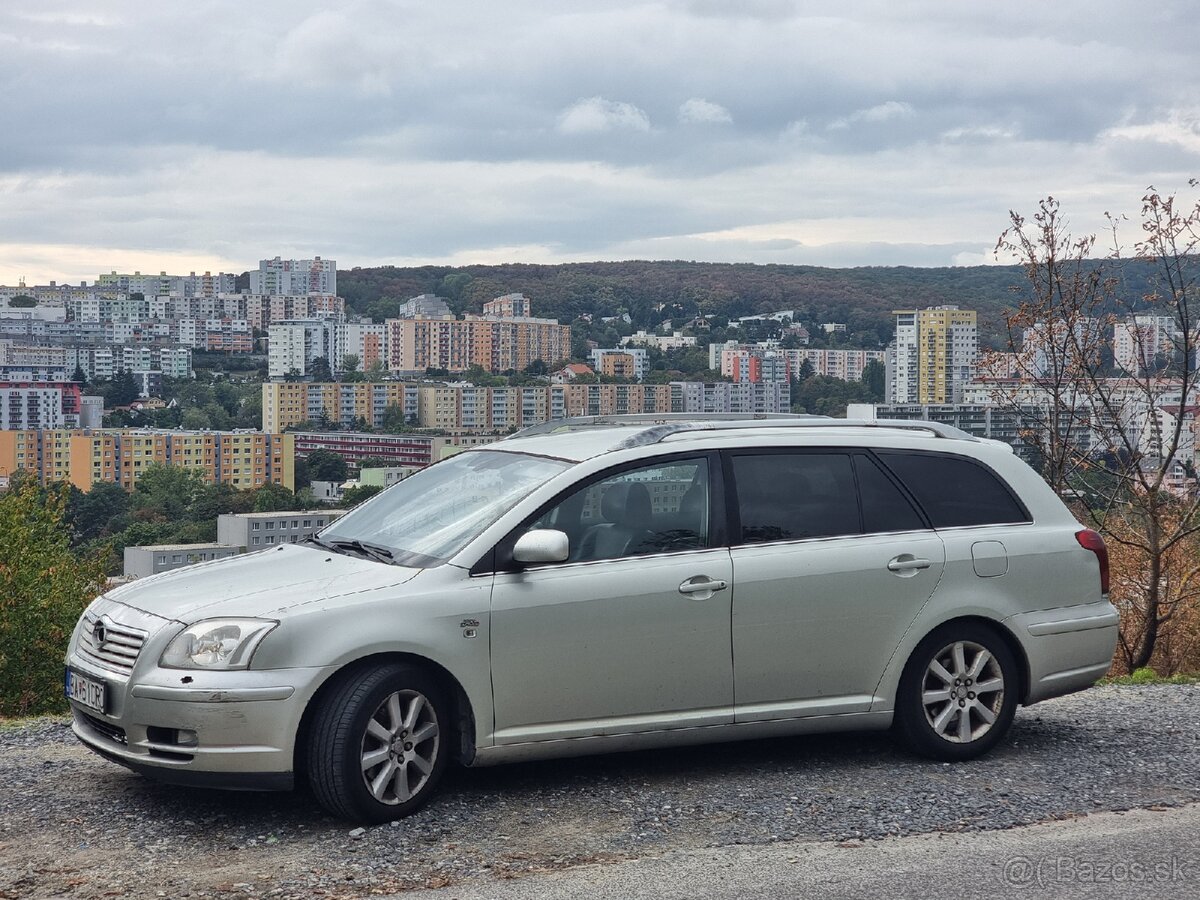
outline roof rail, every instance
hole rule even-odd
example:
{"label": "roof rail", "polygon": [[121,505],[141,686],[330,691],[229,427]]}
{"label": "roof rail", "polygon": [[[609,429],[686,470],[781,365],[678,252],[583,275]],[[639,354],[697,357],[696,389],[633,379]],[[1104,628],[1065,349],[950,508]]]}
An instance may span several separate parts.
{"label": "roof rail", "polygon": [[936,438],[979,442],[978,438],[950,425],[922,420],[866,419],[837,419],[823,416],[798,414],[736,413],[718,414],[668,413],[573,417],[549,421],[519,430],[505,439],[517,438],[595,428],[643,425],[646,429],[618,443],[613,449],[623,449],[657,443],[672,435],[684,432],[746,429],[751,428],[879,428],[927,432]]}

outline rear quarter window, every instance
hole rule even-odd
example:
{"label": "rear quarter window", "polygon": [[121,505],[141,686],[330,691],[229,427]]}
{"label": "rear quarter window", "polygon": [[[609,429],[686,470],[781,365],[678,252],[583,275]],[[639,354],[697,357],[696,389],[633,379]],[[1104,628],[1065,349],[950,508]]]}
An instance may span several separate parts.
{"label": "rear quarter window", "polygon": [[876,451],[879,458],[904,484],[925,512],[934,528],[944,528],[999,524],[1029,523],[1032,519],[1008,486],[989,468],[971,459],[947,454],[910,452]]}

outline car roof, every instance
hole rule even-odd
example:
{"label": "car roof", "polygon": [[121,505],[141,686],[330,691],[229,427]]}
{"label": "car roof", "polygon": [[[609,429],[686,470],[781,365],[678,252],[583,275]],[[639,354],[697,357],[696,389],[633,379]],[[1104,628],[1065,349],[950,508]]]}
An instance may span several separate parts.
{"label": "car roof", "polygon": [[481,448],[556,457],[579,462],[612,452],[643,446],[703,442],[707,445],[735,447],[765,442],[805,445],[825,443],[904,447],[924,446],[929,449],[971,451],[964,445],[997,444],[1011,452],[1010,446],[977,438],[950,426],[921,421],[865,420],[836,419],[813,416],[760,415],[718,416],[657,415],[641,416],[582,417],[548,422],[519,432],[499,442]]}

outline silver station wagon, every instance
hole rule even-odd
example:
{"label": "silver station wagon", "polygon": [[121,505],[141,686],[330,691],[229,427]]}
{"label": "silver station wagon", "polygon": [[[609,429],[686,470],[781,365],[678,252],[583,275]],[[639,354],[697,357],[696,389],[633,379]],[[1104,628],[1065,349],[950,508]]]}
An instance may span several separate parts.
{"label": "silver station wagon", "polygon": [[1008,447],[935,424],[794,417],[683,419],[659,416],[579,419],[550,423],[438,462],[354,509],[309,541],[177,570],[118,587],[89,605],[70,640],[65,681],[77,737],[106,758],[163,781],[234,788],[287,789],[305,779],[328,812],[365,823],[396,819],[425,804],[450,760],[469,765],[778,735],[891,728],[914,751],[943,761],[983,754],[1004,737],[1017,707],[1088,687],[1106,672],[1116,643],[1118,615],[1109,601],[1106,547]]}

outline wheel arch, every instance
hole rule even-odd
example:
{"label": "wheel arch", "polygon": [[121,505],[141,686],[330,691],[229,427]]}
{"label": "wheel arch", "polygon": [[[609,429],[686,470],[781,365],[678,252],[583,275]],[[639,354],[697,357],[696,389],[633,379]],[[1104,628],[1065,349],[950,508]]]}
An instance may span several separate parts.
{"label": "wheel arch", "polygon": [[1018,703],[1025,704],[1028,698],[1031,684],[1031,672],[1029,660],[1024,647],[1013,632],[1004,622],[981,615],[963,615],[944,620],[931,627],[912,645],[900,674],[901,681],[912,664],[917,650],[929,636],[940,630],[951,626],[969,624],[984,627],[994,632],[1004,642],[1017,664],[1019,682]]}
{"label": "wheel arch", "polygon": [[418,667],[435,678],[450,703],[449,717],[456,740],[453,745],[453,759],[467,766],[474,760],[476,735],[474,711],[467,693],[458,679],[443,666],[427,657],[408,652],[394,651],[374,653],[348,662],[329,675],[310,698],[301,717],[297,730],[293,753],[294,780],[297,785],[303,783],[307,773],[308,740],[313,718],[320,704],[329,693],[353,675],[388,664],[403,663]]}

